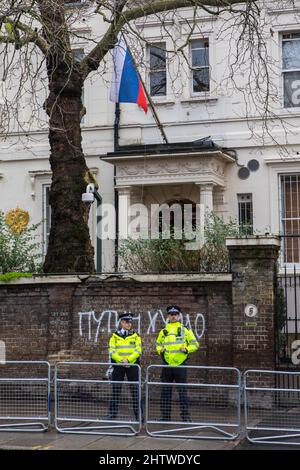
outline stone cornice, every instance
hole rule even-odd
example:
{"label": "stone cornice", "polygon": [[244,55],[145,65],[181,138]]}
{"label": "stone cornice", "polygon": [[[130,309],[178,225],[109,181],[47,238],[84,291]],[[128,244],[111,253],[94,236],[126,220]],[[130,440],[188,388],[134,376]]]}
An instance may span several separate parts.
{"label": "stone cornice", "polygon": [[264,163],[268,164],[269,165],[285,164],[288,163],[288,164],[293,163],[299,163],[300,161],[300,155],[298,156],[299,155],[285,158],[264,158]]}
{"label": "stone cornice", "polygon": [[115,162],[113,163],[121,162],[125,160],[132,160],[145,159],[149,160],[153,159],[155,160],[163,158],[170,158],[175,159],[176,157],[180,157],[186,159],[190,157],[195,157],[203,159],[211,157],[221,158],[220,159],[229,163],[235,162],[235,159],[229,155],[225,153],[220,150],[216,150],[214,151],[203,151],[175,153],[163,154],[158,153],[154,154],[150,154],[144,155],[146,154],[132,155],[117,155],[117,154],[106,156],[101,156],[101,160],[109,162]]}

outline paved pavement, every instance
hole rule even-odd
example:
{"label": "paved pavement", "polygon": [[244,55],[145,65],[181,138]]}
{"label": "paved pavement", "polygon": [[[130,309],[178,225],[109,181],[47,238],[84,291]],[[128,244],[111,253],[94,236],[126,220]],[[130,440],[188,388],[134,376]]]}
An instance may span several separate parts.
{"label": "paved pavement", "polygon": [[286,450],[290,449],[295,450],[300,448],[294,446],[268,445],[255,445],[247,441],[242,434],[240,438],[233,441],[219,440],[197,439],[155,438],[147,435],[144,428],[139,435],[130,437],[126,436],[106,436],[78,434],[67,434],[59,433],[52,429],[50,431],[44,432],[14,432],[0,431],[0,450],[89,450],[124,450],[129,451],[139,450],[143,451],[166,450],[173,450],[177,452],[188,450]]}
{"label": "paved pavement", "polygon": [[174,450],[178,451],[185,450],[233,450],[240,444],[240,440],[233,441],[223,441],[186,439],[154,438],[146,435],[144,431],[139,435],[132,437],[85,435],[63,434],[53,430],[46,432],[8,432],[4,431],[0,432],[0,449],[29,450],[128,450],[141,450],[145,451],[149,450]]}

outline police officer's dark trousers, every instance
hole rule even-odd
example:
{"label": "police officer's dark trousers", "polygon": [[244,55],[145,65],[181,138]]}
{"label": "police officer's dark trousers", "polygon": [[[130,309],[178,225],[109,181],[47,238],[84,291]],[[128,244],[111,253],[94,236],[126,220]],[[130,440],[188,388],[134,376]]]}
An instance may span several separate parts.
{"label": "police officer's dark trousers", "polygon": [[[187,381],[187,369],[178,367],[162,367],[161,382],[165,382],[172,383],[172,382],[185,384]],[[163,385],[162,389],[160,406],[161,410],[161,416],[163,420],[170,421],[171,417],[172,397],[172,385]],[[190,420],[188,408],[188,399],[185,385],[181,387],[180,384],[177,388],[179,396],[180,409],[181,415],[182,420]]]}
{"label": "police officer's dark trousers", "polygon": [[[122,382],[126,376],[129,382],[138,382],[139,378],[138,367],[130,366],[125,366],[114,366],[112,374],[112,382]],[[122,383],[113,383],[111,402],[110,400],[109,416],[113,419],[117,417],[120,400],[121,393],[122,389]],[[131,384],[130,387],[133,404],[133,409],[136,420],[139,420],[139,407],[138,388],[138,384]],[[128,410],[128,404],[126,398],[126,402],[123,403]]]}

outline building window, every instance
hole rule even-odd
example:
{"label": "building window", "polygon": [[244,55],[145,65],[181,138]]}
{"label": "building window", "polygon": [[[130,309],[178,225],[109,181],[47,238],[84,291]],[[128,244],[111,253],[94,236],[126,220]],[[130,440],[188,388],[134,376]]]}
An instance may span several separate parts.
{"label": "building window", "polygon": [[253,234],[253,211],[252,194],[238,194],[238,215],[239,225],[243,234],[248,235]]}
{"label": "building window", "polygon": [[282,239],[283,261],[285,263],[300,263],[300,174],[295,174],[291,175],[281,175],[280,181],[281,203],[281,231]]}
{"label": "building window", "polygon": [[209,85],[209,45],[208,40],[203,39],[199,39],[191,41],[191,48],[192,70],[192,89],[193,93],[208,92],[210,88]]}
{"label": "building window", "polygon": [[282,39],[282,70],[283,78],[284,100],[284,107],[287,108],[300,107],[300,32],[298,33],[293,33],[283,34]]}
{"label": "building window", "polygon": [[43,218],[43,252],[44,256],[46,255],[49,239],[51,224],[51,207],[49,203],[50,186],[49,184],[45,184],[43,185],[42,186],[42,196]]}
{"label": "building window", "polygon": [[165,51],[166,43],[160,43],[158,44],[154,44],[150,46],[150,96],[166,96],[167,92],[167,88],[166,61],[166,49]]}

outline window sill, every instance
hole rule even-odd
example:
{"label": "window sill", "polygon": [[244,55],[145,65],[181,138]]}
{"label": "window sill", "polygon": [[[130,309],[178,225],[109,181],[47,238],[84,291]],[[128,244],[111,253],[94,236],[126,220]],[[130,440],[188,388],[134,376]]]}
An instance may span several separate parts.
{"label": "window sill", "polygon": [[183,104],[187,103],[187,104],[195,102],[212,102],[217,101],[218,98],[210,95],[200,95],[198,96],[192,96],[188,98],[182,99],[181,102]]}
{"label": "window sill", "polygon": [[296,106],[298,107],[288,108],[281,108],[280,113],[282,115],[289,115],[300,114],[300,106]]}
{"label": "window sill", "polygon": [[152,97],[152,101],[154,105],[174,105],[175,103],[175,101],[170,99],[159,99]]}
{"label": "window sill", "polygon": [[[203,102],[214,102],[218,100],[218,98],[214,96],[208,95],[204,95],[200,96],[193,96],[189,98],[179,99],[180,104],[185,104]],[[173,105],[175,104],[175,100],[169,99],[163,99],[159,100],[152,97],[152,101],[155,106],[158,105]]]}

